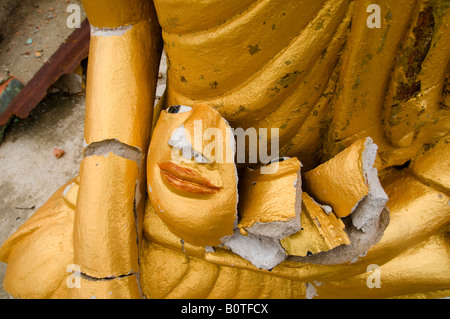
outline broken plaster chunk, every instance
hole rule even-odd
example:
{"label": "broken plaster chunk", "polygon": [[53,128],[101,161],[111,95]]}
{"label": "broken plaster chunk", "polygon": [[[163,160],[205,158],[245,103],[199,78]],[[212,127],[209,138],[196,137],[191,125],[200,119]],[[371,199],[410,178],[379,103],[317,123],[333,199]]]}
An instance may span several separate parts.
{"label": "broken plaster chunk", "polygon": [[214,247],[210,246],[205,246],[205,252],[209,253],[213,253],[215,252]]}
{"label": "broken plaster chunk", "polygon": [[381,184],[378,177],[378,172],[374,165],[376,159],[378,146],[373,143],[372,139],[369,138],[365,140],[364,147],[362,154],[362,169],[365,182],[369,189],[369,193],[360,201],[357,204],[353,210],[351,216],[353,225],[364,232],[367,232],[372,225],[377,222],[388,201],[388,197]]}
{"label": "broken plaster chunk", "polygon": [[301,219],[302,229],[298,232],[281,240],[282,245],[289,255],[294,256],[306,256],[310,254],[315,254],[321,252],[325,252],[341,245],[350,245],[350,240],[346,232],[344,223],[331,212],[327,215],[323,210],[321,205],[314,201],[307,193],[303,193],[302,210]]}
{"label": "broken plaster chunk", "polygon": [[378,178],[377,168],[371,168],[366,175],[369,188],[369,194],[361,200],[355,210],[351,216],[353,225],[358,229],[360,229],[364,232],[367,232],[372,225],[378,220],[380,215],[384,209],[389,199],[382,186]]}
{"label": "broken plaster chunk", "polygon": [[305,190],[318,201],[323,204],[330,205],[335,213],[339,217],[344,217],[350,215],[355,206],[370,192],[365,180],[362,167],[363,153],[365,145],[365,140],[360,140],[344,150],[331,159],[312,170],[304,174],[305,180]]}
{"label": "broken plaster chunk", "polygon": [[260,269],[270,270],[285,260],[287,256],[285,251],[280,244],[278,240],[267,237],[259,236],[259,237],[249,233],[247,236],[242,235],[238,229],[236,229],[232,237],[223,244],[234,253],[240,256],[251,263],[256,267]]}
{"label": "broken plaster chunk", "polygon": [[330,206],[326,205],[321,205],[321,206],[323,210],[326,214],[330,214],[332,212],[332,208]]}
{"label": "broken plaster chunk", "polygon": [[239,203],[239,210],[241,218],[238,226],[242,234],[250,233],[256,236],[263,236],[275,239],[280,239],[300,231],[301,195],[301,164],[297,158],[289,158],[275,163],[279,166],[277,172],[273,174],[262,174],[260,169],[254,170],[246,169],[242,176],[240,186],[240,195],[242,199]]}
{"label": "broken plaster chunk", "polygon": [[316,199],[322,203],[331,206],[338,217],[344,217],[351,214],[352,221],[355,227],[364,231],[368,231],[372,224],[378,220],[381,213],[387,204],[388,198],[379,181],[377,170],[374,166],[377,154],[377,146],[370,137],[359,140],[328,161],[305,174],[305,189]]}

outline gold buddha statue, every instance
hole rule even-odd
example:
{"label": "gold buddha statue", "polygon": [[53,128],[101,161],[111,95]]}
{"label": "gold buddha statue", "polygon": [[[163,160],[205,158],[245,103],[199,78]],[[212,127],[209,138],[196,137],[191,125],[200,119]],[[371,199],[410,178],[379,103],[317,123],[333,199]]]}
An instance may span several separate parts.
{"label": "gold buddha statue", "polygon": [[[450,26],[449,2],[444,0],[387,1],[347,0],[206,0],[82,0],[92,28],[86,93],[85,146],[79,176],[62,187],[0,247],[0,260],[8,264],[3,288],[16,298],[437,298],[450,296],[450,156],[449,79],[450,45],[447,40]],[[205,142],[187,144],[183,134],[204,136],[209,127],[228,138],[216,139],[216,149],[234,152],[227,134],[234,129],[276,130],[276,136],[264,135],[270,141],[277,140],[279,160],[237,163],[233,152],[230,161],[214,161],[205,151]],[[159,62],[163,47],[168,61],[166,93],[153,108]],[[263,168],[277,167],[273,174],[263,174]],[[199,131],[196,120],[205,125]]]}

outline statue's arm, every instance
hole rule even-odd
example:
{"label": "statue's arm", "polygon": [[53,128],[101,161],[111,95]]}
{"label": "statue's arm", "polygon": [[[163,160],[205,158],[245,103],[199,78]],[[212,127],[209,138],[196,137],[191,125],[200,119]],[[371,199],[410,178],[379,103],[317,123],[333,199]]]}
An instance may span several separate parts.
{"label": "statue's arm", "polygon": [[85,142],[84,157],[80,167],[80,183],[74,225],[74,263],[80,267],[81,273],[93,278],[108,278],[122,276],[132,276],[138,272],[138,254],[145,195],[145,158],[149,144],[158,70],[162,48],[161,34],[152,1],[144,0],[84,0],[83,5],[91,26],[91,40],[89,56],[86,99],[85,132]]}

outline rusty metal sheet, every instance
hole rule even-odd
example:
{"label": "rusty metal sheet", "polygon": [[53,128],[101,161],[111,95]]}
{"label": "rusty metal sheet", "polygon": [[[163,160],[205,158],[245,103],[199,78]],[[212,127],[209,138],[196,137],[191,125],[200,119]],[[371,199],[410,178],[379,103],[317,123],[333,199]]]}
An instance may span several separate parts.
{"label": "rusty metal sheet", "polygon": [[70,73],[79,65],[82,60],[88,56],[90,39],[90,25],[86,18],[79,28],[75,29],[74,31],[51,57],[40,69],[18,94],[8,107],[0,116],[0,125],[6,124],[10,118],[14,115],[20,118],[26,118],[29,114],[39,103],[46,95],[49,87],[64,74]]}

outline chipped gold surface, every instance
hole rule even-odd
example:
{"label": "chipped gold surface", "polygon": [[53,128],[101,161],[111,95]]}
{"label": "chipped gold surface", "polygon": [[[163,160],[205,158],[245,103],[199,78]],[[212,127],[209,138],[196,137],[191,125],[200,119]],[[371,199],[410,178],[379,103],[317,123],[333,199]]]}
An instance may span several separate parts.
{"label": "chipped gold surface", "polygon": [[368,194],[369,188],[365,180],[363,172],[363,152],[365,148],[364,139],[355,143],[340,153],[330,160],[322,164],[304,175],[305,181],[305,189],[320,203],[332,206],[334,211],[338,217],[344,217],[350,215],[353,209],[362,198]]}
{"label": "chipped gold surface", "polygon": [[[217,111],[206,105],[197,105],[187,112],[174,114],[163,111],[153,133],[153,138],[149,150],[147,165],[147,177],[149,197],[156,212],[167,225],[171,231],[186,242],[197,246],[214,245],[220,244],[223,237],[232,235],[234,222],[236,218],[237,192],[237,174],[233,156],[230,162],[225,160],[209,163],[197,163],[193,159],[187,159],[182,157],[179,150],[173,148],[168,143],[173,131],[182,125],[191,138],[193,148],[201,154],[207,144],[212,142],[202,138],[208,128],[216,128],[222,137],[222,149],[225,158],[227,154],[233,154],[232,145],[228,142],[229,126]],[[170,163],[182,170],[191,170],[198,176],[208,180],[219,189],[214,192],[197,194],[191,191],[187,180],[181,181],[176,188],[161,175],[161,163]],[[202,121],[203,130],[194,133],[195,121]],[[201,138],[202,143],[195,143],[195,134]],[[174,152],[179,155],[174,157]]]}
{"label": "chipped gold surface", "polygon": [[[157,77],[152,71],[158,69],[157,59],[159,58],[158,47],[158,41],[151,36],[156,32],[151,21],[142,21],[135,24],[121,36],[92,36],[90,46],[90,62],[88,68],[86,96],[85,138],[86,144],[111,139],[116,139],[123,143],[139,148],[143,153],[147,150],[150,139],[151,128],[149,124],[152,120],[152,107],[155,96],[154,91]],[[117,79],[120,73],[121,80]]]}
{"label": "chipped gold surface", "polygon": [[343,222],[335,216],[333,212],[327,214],[323,211],[322,207],[315,202],[305,191],[302,196],[302,206],[301,225],[302,229],[298,232],[281,240],[281,243],[289,255],[300,256],[306,256],[309,252],[313,254],[323,251],[324,252],[341,245],[349,245],[350,241],[345,231],[345,226]]}
{"label": "chipped gold surface", "polygon": [[74,263],[80,266],[82,273],[97,278],[125,275],[138,272],[138,256],[136,224],[133,209],[138,167],[134,161],[122,158],[110,152],[106,157],[96,155],[83,159],[80,168],[80,188],[77,199],[77,205],[74,222]]}
{"label": "chipped gold surface", "polygon": [[239,203],[239,210],[240,218],[238,227],[243,229],[252,227],[256,223],[285,222],[292,219],[296,216],[296,190],[295,185],[298,178],[301,178],[299,172],[301,165],[297,158],[291,158],[281,162],[277,162],[270,165],[277,165],[277,172],[273,174],[262,174],[260,169],[254,170],[246,169],[245,173],[241,174],[241,181],[239,185],[239,194],[242,199]]}
{"label": "chipped gold surface", "polygon": [[140,299],[141,297],[139,290],[139,284],[135,274],[123,277],[110,279],[102,279],[98,280],[92,279],[88,279],[85,277],[80,277],[79,288],[70,288],[70,298],[75,299]]}

